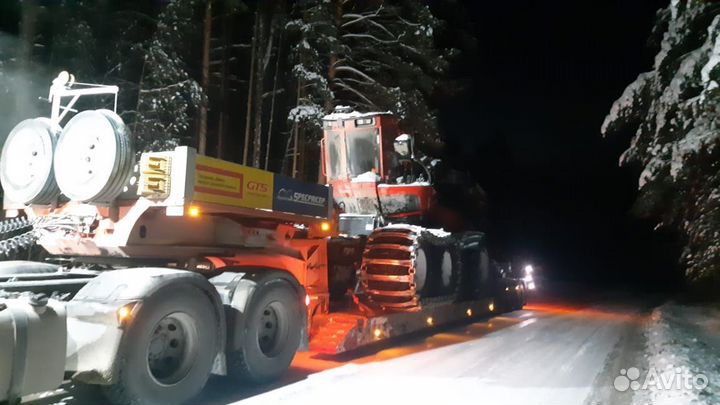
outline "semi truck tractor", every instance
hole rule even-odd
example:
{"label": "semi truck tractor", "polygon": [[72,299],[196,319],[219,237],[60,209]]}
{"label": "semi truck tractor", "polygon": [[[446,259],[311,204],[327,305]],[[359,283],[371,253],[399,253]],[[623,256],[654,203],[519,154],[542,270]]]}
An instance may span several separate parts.
{"label": "semi truck tractor", "polygon": [[50,90],[51,118],[28,119],[18,124],[7,137],[0,158],[0,179],[4,193],[5,222],[0,223],[0,254],[12,259],[33,248],[32,260],[0,261],[0,401],[15,403],[25,395],[56,388],[69,378],[80,384],[99,386],[111,404],[182,403],[200,393],[212,373],[258,384],[278,378],[288,369],[296,352],[311,350],[331,356],[425,329],[520,308],[524,303],[522,280],[504,276],[489,263],[483,233],[471,230],[451,232],[431,227],[436,196],[431,169],[414,150],[412,136],[401,134],[392,114],[340,111],[326,116],[321,161],[328,184],[316,184],[198,154],[193,148],[182,146],[166,151],[135,153],[129,128],[114,109],[77,109],[78,98],[117,99],[118,87],[78,83],[64,71],[54,80]]}

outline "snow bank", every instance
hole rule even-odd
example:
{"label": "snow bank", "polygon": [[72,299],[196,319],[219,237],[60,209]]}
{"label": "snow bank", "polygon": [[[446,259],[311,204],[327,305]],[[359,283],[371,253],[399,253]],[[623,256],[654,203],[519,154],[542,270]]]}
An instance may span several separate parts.
{"label": "snow bank", "polygon": [[[635,391],[633,403],[672,404],[720,404],[720,362],[720,311],[706,307],[690,307],[669,303],[654,310],[645,331],[647,341],[646,354],[649,366],[656,371],[660,381],[677,381],[679,375],[684,374],[695,376],[702,374],[707,377],[708,386],[702,389],[689,387],[678,384],[669,389],[652,385]],[[642,376],[638,381],[643,384]]]}

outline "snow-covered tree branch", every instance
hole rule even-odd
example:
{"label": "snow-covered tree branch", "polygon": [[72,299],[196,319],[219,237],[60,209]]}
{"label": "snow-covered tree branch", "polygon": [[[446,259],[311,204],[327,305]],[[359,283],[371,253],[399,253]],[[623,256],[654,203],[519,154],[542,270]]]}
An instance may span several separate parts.
{"label": "snow-covered tree branch", "polygon": [[634,209],[639,215],[655,218],[661,226],[677,231],[685,246],[681,259],[690,283],[720,286],[720,165],[720,46],[720,4],[700,1],[671,2],[669,7],[659,13],[654,34],[660,46],[652,71],[640,74],[613,105],[602,126],[602,132],[605,136],[628,131],[635,133],[630,145],[621,158],[621,164],[637,166],[642,170],[638,181],[639,195]]}

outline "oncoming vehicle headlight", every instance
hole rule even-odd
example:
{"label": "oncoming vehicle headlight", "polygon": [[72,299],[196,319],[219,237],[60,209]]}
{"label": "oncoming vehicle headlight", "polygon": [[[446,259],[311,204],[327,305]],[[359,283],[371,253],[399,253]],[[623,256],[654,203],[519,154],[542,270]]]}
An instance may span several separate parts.
{"label": "oncoming vehicle headlight", "polygon": [[526,289],[529,290],[534,290],[535,288],[535,284],[533,276],[534,269],[532,265],[528,264],[529,265],[526,265],[524,269],[525,273],[524,277],[522,279],[525,284]]}

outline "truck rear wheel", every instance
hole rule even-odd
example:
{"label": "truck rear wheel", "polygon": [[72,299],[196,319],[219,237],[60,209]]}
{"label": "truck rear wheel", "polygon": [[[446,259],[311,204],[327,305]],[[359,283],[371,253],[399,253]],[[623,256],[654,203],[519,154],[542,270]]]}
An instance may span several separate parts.
{"label": "truck rear wheel", "polygon": [[198,289],[190,286],[182,286],[162,291],[146,300],[131,323],[120,348],[116,381],[113,385],[102,387],[106,396],[113,404],[141,404],[160,403],[175,404],[185,402],[199,393],[209,377],[216,353],[218,321],[210,300]]}
{"label": "truck rear wheel", "polygon": [[245,319],[244,332],[242,336],[241,347],[228,354],[228,373],[245,381],[256,383],[262,383],[275,379],[284,373],[289,367],[300,344],[302,329],[302,314],[301,301],[293,287],[285,281],[277,280],[261,286],[253,295]]}

